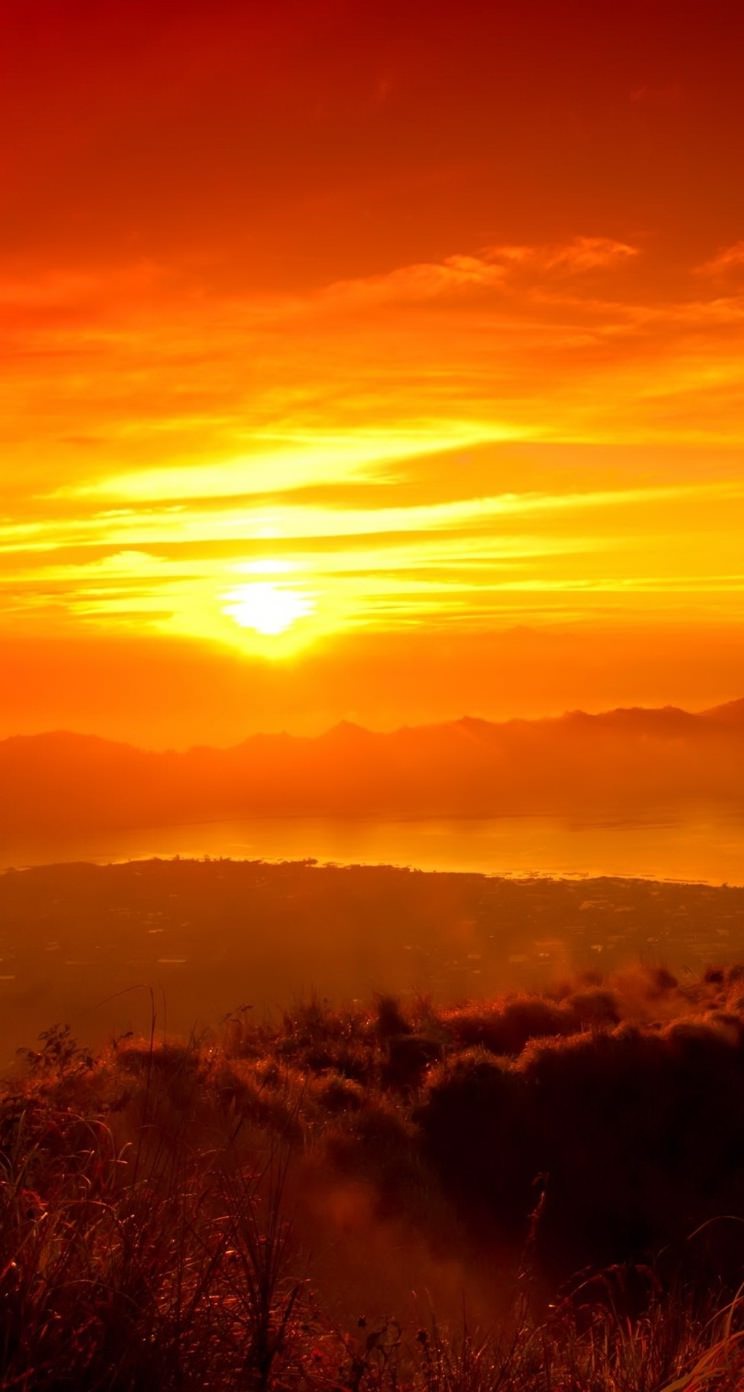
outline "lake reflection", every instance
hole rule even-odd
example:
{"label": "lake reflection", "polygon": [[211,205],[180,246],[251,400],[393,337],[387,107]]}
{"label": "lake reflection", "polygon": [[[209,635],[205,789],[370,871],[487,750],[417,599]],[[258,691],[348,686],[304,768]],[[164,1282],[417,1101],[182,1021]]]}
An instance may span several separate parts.
{"label": "lake reflection", "polygon": [[687,814],[671,813],[646,820],[612,819],[580,820],[545,816],[481,819],[398,821],[305,819],[268,819],[128,830],[0,846],[0,864],[4,867],[75,861],[117,862],[158,857],[260,859],[271,861],[311,859],[338,864],[385,864],[410,866],[426,870],[473,871],[503,875],[593,876],[607,875],[744,884],[744,816],[704,808]]}

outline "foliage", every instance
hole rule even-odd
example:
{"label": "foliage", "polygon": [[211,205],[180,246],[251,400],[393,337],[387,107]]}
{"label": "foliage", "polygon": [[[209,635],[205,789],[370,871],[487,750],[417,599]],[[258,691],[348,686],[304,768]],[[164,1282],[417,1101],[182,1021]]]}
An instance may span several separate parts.
{"label": "foliage", "polygon": [[[739,1294],[744,1208],[744,1141],[736,1098],[744,1073],[739,974],[723,969],[682,985],[655,972],[608,983],[578,982],[548,995],[438,1011],[428,1002],[377,1001],[370,1010],[336,1011],[321,1000],[299,1005],[275,1025],[230,1017],[221,1042],[122,1039],[94,1058],[62,1026],[47,1030],[0,1097],[0,1388],[128,1392],[145,1388],[328,1392],[733,1392],[744,1384],[744,1318]],[[392,1306],[396,1269],[409,1249],[417,1254],[423,1288],[443,1266],[483,1275],[478,1318],[459,1311],[456,1295],[435,1315]],[[365,1252],[371,1308],[361,1317],[349,1307],[343,1265],[360,1245]],[[579,1277],[570,1275],[576,1256],[592,1263]]]}

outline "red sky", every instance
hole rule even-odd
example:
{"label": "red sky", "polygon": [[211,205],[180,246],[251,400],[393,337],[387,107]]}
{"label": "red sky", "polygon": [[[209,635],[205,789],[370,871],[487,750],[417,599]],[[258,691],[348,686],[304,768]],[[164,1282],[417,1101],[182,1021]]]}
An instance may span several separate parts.
{"label": "red sky", "polygon": [[345,716],[380,725],[470,712],[495,716],[642,700],[703,703],[744,693],[741,538],[743,529],[744,127],[744,8],[732,1],[526,0],[522,3],[359,3],[89,0],[4,0],[0,90],[3,176],[0,227],[0,577],[5,678],[0,696],[0,733],[65,725],[157,743],[236,738],[254,728],[315,728]]}

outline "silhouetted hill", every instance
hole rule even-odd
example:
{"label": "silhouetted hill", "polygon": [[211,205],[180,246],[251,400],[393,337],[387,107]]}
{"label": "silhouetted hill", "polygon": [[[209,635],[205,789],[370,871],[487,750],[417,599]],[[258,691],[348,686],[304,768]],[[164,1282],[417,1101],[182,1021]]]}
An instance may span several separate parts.
{"label": "silhouetted hill", "polygon": [[724,724],[732,726],[738,726],[744,729],[744,697],[704,711],[699,718],[711,723]]}
{"label": "silhouetted hill", "polygon": [[561,718],[564,725],[590,732],[615,731],[636,735],[652,735],[667,739],[692,734],[700,729],[700,717],[676,707],[667,706],[659,709],[638,708],[622,708],[594,715],[579,711],[572,712]]}
{"label": "silhouetted hill", "polygon": [[695,714],[673,707],[620,709],[596,715],[575,711],[555,719],[493,723],[468,716],[449,723],[378,733],[344,722],[314,739],[283,734],[256,735],[229,749],[198,747],[185,751],[149,751],[67,731],[12,738],[0,742],[0,785],[9,792],[0,805],[0,829],[6,832],[64,828],[139,826],[249,816],[277,815],[415,817],[551,813],[721,801],[737,804],[744,801],[744,700]]}

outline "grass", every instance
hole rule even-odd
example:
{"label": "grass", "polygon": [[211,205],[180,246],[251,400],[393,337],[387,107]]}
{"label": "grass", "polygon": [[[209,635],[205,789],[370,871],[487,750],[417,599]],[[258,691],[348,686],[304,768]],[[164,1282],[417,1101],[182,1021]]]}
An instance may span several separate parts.
{"label": "grass", "polygon": [[[739,972],[723,970],[684,984],[650,973],[560,986],[549,995],[438,1010],[422,999],[405,1006],[384,997],[368,1010],[336,1011],[317,999],[298,1006],[276,1023],[255,1024],[245,1011],[226,1020],[218,1036],[197,1041],[122,1038],[94,1057],[57,1026],[23,1055],[0,1096],[0,1389],[96,1392],[301,1389],[328,1392],[732,1392],[744,1386],[744,1307],[739,1290],[743,1204],[737,1089],[744,1051]],[[418,1296],[402,1298],[406,1262],[414,1272]],[[596,1258],[575,1276],[575,1254]],[[366,1304],[358,1308],[360,1267]]]}

